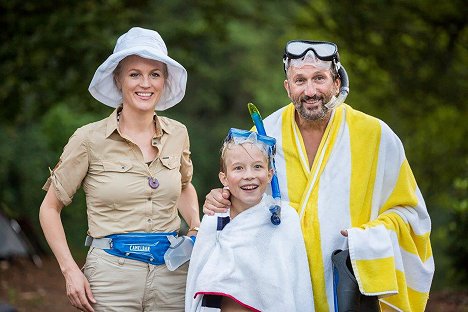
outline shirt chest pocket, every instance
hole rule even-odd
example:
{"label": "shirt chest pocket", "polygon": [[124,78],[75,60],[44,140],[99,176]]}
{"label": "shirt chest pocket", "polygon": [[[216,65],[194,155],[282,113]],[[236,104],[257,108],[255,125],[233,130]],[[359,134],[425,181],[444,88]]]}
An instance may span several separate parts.
{"label": "shirt chest pocket", "polygon": [[171,170],[176,169],[180,167],[180,157],[174,156],[164,156],[160,158],[160,160],[164,168],[167,169]]}
{"label": "shirt chest pocket", "polygon": [[[87,180],[89,186],[88,191],[90,201],[101,207],[100,209],[105,209],[102,207],[107,207],[107,209],[111,209],[122,206],[137,194],[141,187],[141,186],[148,181],[142,179],[142,175],[135,171],[135,166],[128,162],[108,160],[102,160],[99,165],[95,165],[101,169],[92,175],[88,175]],[[141,180],[143,183],[134,183]]]}
{"label": "shirt chest pocket", "polygon": [[103,161],[102,163],[104,171],[109,172],[118,172],[122,173],[130,171],[130,170],[132,167],[132,165],[128,163],[122,162],[117,162]]}

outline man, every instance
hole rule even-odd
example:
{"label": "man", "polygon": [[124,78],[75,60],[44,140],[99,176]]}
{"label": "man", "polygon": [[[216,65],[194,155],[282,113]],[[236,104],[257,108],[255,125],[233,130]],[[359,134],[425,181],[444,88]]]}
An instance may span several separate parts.
{"label": "man", "polygon": [[[431,222],[423,199],[405,156],[402,143],[393,131],[382,121],[358,111],[345,104],[340,105],[347,94],[347,75],[339,61],[336,45],[328,42],[295,40],[287,43],[283,60],[286,77],[284,86],[292,103],[271,114],[264,121],[267,134],[277,139],[276,168],[282,196],[299,214],[307,251],[316,311],[331,311],[335,308],[332,265],[331,256],[337,249],[349,249],[351,266],[361,294],[368,296],[378,296],[381,310],[414,311],[424,311],[427,301],[434,270],[434,265],[429,237],[431,228]],[[229,203],[229,192],[218,189],[209,192],[204,207],[204,213],[222,212]]]}

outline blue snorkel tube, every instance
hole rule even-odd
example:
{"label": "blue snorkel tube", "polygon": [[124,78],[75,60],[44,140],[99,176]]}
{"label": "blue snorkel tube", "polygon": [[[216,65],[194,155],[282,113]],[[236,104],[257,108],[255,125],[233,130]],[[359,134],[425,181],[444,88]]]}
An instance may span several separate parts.
{"label": "blue snorkel tube", "polygon": [[[274,157],[272,157],[272,167],[274,171],[273,174],[272,181],[271,179],[272,197],[274,198],[275,202],[269,209],[272,214],[271,218],[271,222],[275,225],[279,225],[281,222],[281,195],[275,166]],[[259,111],[254,104],[248,102],[248,109],[254,124],[257,130],[257,133],[261,135],[267,135],[264,127],[262,118]]]}

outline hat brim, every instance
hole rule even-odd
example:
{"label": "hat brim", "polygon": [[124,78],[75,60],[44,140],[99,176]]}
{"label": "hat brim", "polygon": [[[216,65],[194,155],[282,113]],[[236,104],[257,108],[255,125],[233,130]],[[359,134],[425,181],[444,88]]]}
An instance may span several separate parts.
{"label": "hat brim", "polygon": [[168,76],[166,80],[164,90],[158,102],[156,103],[155,110],[161,111],[169,108],[180,102],[184,98],[187,79],[187,71],[181,64],[168,56],[153,48],[146,46],[134,46],[134,47],[117,52],[111,55],[100,65],[96,71],[88,89],[92,96],[102,103],[111,107],[118,107],[123,101],[121,92],[114,83],[113,73],[118,64],[126,57],[132,55],[137,55],[141,57],[162,62],[166,64],[168,68]]}

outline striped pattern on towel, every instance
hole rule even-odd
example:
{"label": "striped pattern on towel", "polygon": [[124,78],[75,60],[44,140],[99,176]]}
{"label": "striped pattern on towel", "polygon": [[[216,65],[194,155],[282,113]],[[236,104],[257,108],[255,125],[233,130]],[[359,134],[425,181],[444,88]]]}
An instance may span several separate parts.
{"label": "striped pattern on towel", "polygon": [[[429,238],[431,223],[425,204],[405,155],[402,143],[393,131],[382,121],[353,109],[345,104],[335,109],[323,137],[312,165],[309,165],[304,143],[294,118],[295,109],[292,103],[275,112],[264,120],[267,135],[277,138],[276,166],[282,197],[299,213],[307,251],[316,311],[330,311],[334,310],[331,254],[336,249],[345,249],[349,247],[352,263],[361,292],[368,295],[379,295],[382,310],[387,306],[400,311],[424,311],[434,271],[434,264]],[[340,229],[349,229],[348,240],[340,234]]]}

